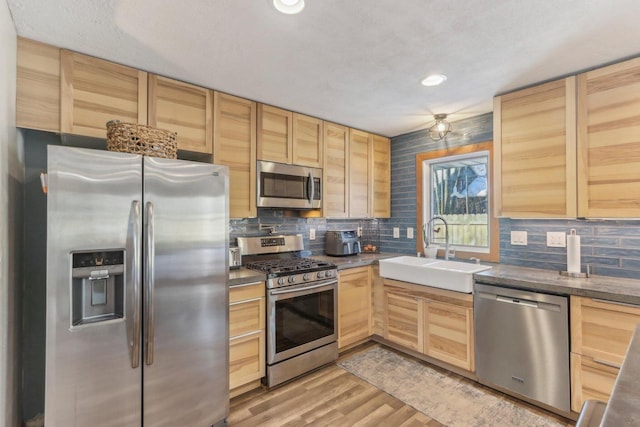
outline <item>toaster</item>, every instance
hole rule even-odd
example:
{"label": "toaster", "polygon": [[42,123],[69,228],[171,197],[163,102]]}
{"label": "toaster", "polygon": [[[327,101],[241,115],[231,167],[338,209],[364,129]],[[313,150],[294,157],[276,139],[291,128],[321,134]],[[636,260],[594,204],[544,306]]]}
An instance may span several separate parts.
{"label": "toaster", "polygon": [[360,238],[357,234],[357,230],[330,230],[326,232],[325,241],[325,254],[333,256],[341,256],[356,255],[361,252],[361,247]]}

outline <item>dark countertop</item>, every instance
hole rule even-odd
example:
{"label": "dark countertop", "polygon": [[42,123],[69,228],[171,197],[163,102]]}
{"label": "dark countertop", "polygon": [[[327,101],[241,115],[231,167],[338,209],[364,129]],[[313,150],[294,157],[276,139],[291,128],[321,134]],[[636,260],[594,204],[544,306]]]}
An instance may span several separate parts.
{"label": "dark countertop", "polygon": [[404,254],[392,253],[361,253],[357,255],[345,256],[312,255],[311,258],[327,261],[336,264],[338,270],[340,270],[376,264],[378,260],[400,256]]}
{"label": "dark countertop", "polygon": [[636,426],[640,425],[640,324],[635,329],[625,358],[608,404],[604,413],[600,426]]}
{"label": "dark countertop", "polygon": [[640,305],[640,280],[592,275],[588,278],[573,278],[560,275],[558,271],[537,269],[506,265],[494,265],[492,269],[474,274],[474,280],[481,282],[501,286],[518,288],[536,291],[560,294],[582,296]]}
{"label": "dark countertop", "polygon": [[242,267],[238,269],[229,269],[229,286],[234,286],[252,283],[255,282],[262,282],[266,281],[266,275],[262,273]]}

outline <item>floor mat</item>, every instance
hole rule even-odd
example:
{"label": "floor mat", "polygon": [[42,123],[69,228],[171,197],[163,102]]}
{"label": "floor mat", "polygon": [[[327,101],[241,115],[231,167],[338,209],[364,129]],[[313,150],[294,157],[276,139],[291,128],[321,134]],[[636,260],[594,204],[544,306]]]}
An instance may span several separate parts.
{"label": "floor mat", "polygon": [[556,420],[537,413],[491,394],[481,388],[445,375],[421,363],[380,347],[376,347],[339,362],[338,366],[372,384],[448,427],[491,426],[565,426]]}

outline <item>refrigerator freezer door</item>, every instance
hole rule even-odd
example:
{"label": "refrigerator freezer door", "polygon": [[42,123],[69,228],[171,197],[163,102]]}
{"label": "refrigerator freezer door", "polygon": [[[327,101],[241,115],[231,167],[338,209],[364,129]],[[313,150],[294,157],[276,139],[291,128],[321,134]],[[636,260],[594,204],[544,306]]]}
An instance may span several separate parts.
{"label": "refrigerator freezer door", "polygon": [[[228,413],[228,290],[227,285],[228,227],[227,168],[210,164],[144,157],[144,182],[145,242],[143,294],[154,299],[144,301],[143,306],[148,309],[143,316],[143,389],[143,413],[145,427],[168,426],[211,426],[226,418]],[[151,254],[156,255],[152,260],[147,257]]]}
{"label": "refrigerator freezer door", "polygon": [[[140,362],[139,347],[132,341],[136,333],[134,301],[138,300],[133,280],[137,264],[133,258],[142,251],[135,231],[142,229],[138,203],[142,200],[141,157],[136,155],[64,147],[50,146],[48,150],[49,191],[47,198],[47,303],[45,412],[47,427],[89,426],[96,427],[141,426],[141,386],[142,368],[132,368]],[[74,321],[71,313],[82,313],[81,307],[72,305],[72,300],[80,304],[113,313],[102,318]],[[87,288],[94,293],[87,297]],[[78,278],[78,271],[82,272],[83,278]],[[115,277],[110,271],[119,271]]]}

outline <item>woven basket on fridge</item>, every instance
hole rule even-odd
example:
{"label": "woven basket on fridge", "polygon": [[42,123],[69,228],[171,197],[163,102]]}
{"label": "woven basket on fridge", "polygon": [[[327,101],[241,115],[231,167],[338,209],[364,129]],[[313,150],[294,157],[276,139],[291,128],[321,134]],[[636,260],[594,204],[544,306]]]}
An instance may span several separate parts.
{"label": "woven basket on fridge", "polygon": [[177,133],[144,125],[127,123],[123,123],[116,120],[112,120],[107,123],[107,149],[111,151],[124,152],[156,157],[177,159]]}

